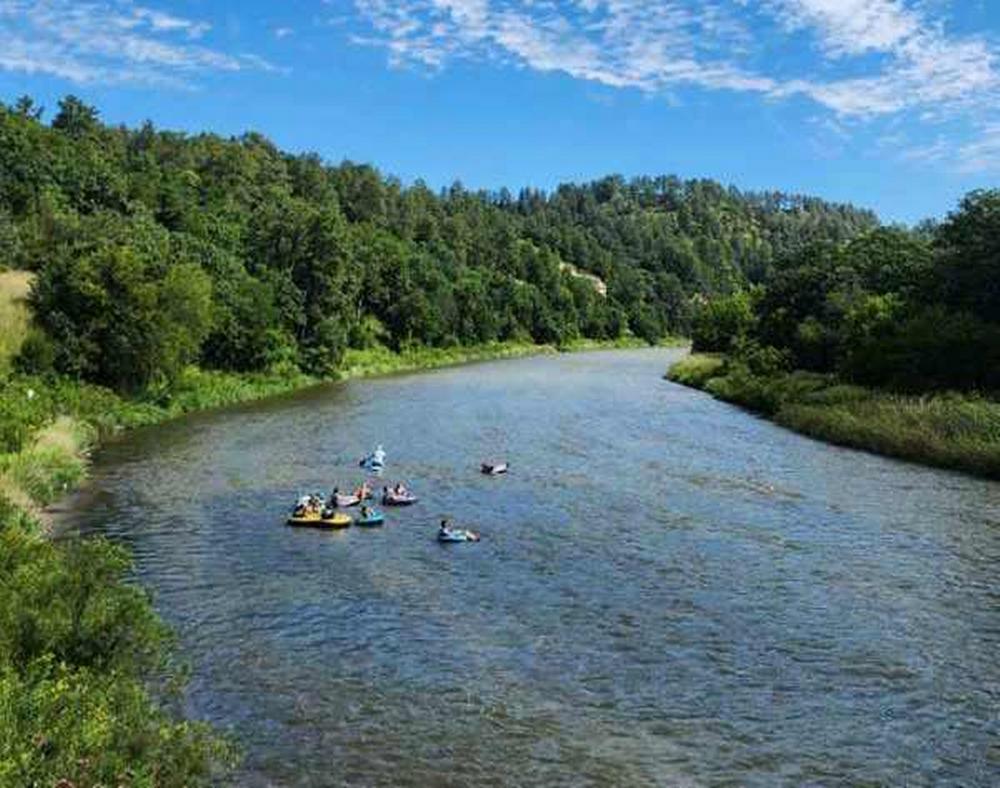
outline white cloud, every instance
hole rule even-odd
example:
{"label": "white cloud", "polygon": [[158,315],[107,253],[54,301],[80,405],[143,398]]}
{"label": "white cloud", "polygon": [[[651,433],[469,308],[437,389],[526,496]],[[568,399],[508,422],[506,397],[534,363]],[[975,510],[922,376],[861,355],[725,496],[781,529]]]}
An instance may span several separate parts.
{"label": "white cloud", "polygon": [[70,0],[0,0],[0,69],[51,75],[77,82],[132,82],[183,85],[196,73],[215,71],[239,71],[247,69],[274,69],[269,63],[252,55],[231,55],[198,43],[210,29],[209,23],[176,16],[122,0],[103,0],[92,2],[74,2]]}
{"label": "white cloud", "polygon": [[1000,121],[987,124],[980,129],[975,139],[960,146],[956,160],[958,171],[964,174],[1000,174]]}
{"label": "white cloud", "polygon": [[[932,5],[922,0],[354,0],[355,9],[370,27],[370,34],[355,35],[355,42],[386,47],[394,65],[421,64],[438,70],[454,60],[497,60],[544,72],[555,72],[617,88],[632,88],[653,93],[684,86],[758,94],[772,99],[806,97],[844,121],[913,114],[924,124],[961,119],[984,129],[1000,105],[1000,67],[995,49],[985,38],[948,34],[939,2]],[[966,146],[963,161],[982,161],[981,148]],[[929,8],[938,8],[939,17],[931,19]]]}
{"label": "white cloud", "polygon": [[920,17],[898,0],[767,0],[767,4],[778,19],[787,28],[793,30],[803,29],[816,31],[826,52],[833,56],[857,55],[870,51],[887,51],[921,31]]}
{"label": "white cloud", "polygon": [[941,24],[928,22],[913,6],[907,6],[900,0],[768,0],[767,5],[786,30],[803,30],[814,34],[826,58],[839,61],[864,55],[880,56],[876,64],[867,68],[870,73],[860,77],[822,81],[802,79],[792,81],[779,92],[786,94],[801,92],[842,115],[868,116],[894,113],[923,106],[939,113],[976,104],[993,103],[1000,94],[1000,75],[995,54],[984,40],[973,38],[958,39],[946,35]]}
{"label": "white cloud", "polygon": [[557,71],[578,78],[615,87],[633,87],[653,91],[673,84],[690,83],[747,90],[769,91],[772,81],[736,67],[722,56],[727,47],[742,48],[749,34],[723,11],[724,5],[716,0],[701,3],[696,11],[683,2],[646,2],[642,0],[585,0],[502,2],[481,0],[356,0],[355,6],[370,23],[375,36],[358,37],[365,43],[385,45],[396,64],[417,62],[437,68],[454,58],[500,59],[540,71]]}

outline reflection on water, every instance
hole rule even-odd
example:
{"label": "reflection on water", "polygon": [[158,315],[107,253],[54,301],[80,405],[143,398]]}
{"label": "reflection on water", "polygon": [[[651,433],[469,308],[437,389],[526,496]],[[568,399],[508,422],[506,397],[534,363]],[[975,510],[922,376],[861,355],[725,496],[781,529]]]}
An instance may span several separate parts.
{"label": "reflection on water", "polygon": [[[103,530],[135,550],[139,575],[176,629],[193,668],[188,710],[238,734],[248,754],[240,785],[622,785],[859,783],[988,785],[1000,782],[1000,486],[815,443],[659,378],[675,351],[655,350],[520,360],[323,388],[273,402],[189,419],[133,434],[101,453],[90,495],[77,515],[81,528]],[[389,450],[387,480],[406,479],[423,498],[415,508],[391,512],[386,528],[332,533],[287,530],[282,518],[296,494],[358,482],[357,457],[378,442]],[[435,520],[444,514],[484,532],[481,544],[443,547],[433,541]],[[488,479],[476,471],[486,456],[511,459],[511,475]]]}

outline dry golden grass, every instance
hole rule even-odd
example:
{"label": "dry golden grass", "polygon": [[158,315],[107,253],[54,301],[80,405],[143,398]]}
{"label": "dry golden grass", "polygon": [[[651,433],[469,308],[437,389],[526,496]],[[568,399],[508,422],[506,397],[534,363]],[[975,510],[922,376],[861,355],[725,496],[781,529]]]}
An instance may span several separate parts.
{"label": "dry golden grass", "polygon": [[69,454],[85,453],[90,440],[90,435],[81,423],[68,416],[60,416],[52,423],[38,432],[35,437],[32,449],[45,451],[50,450],[59,451]]}
{"label": "dry golden grass", "polygon": [[34,276],[31,272],[17,271],[0,272],[0,375],[9,371],[11,361],[16,356],[27,333],[30,322],[30,313],[27,303],[27,298]]}
{"label": "dry golden grass", "polygon": [[85,476],[88,450],[94,438],[93,430],[86,424],[63,415],[37,432],[29,444],[17,453],[0,455],[0,496],[21,511],[30,519],[47,529],[51,524],[45,508],[78,484]]}
{"label": "dry golden grass", "polygon": [[30,495],[16,482],[5,473],[0,472],[0,498],[4,498],[19,509],[25,512],[30,516],[39,520],[41,513],[41,508],[32,500]]}

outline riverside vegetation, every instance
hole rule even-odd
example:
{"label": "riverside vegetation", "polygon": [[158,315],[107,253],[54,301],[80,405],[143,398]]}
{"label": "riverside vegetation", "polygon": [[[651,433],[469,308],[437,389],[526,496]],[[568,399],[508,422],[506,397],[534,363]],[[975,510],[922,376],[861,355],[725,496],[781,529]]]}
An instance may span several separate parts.
{"label": "riverside vegetation", "polygon": [[667,375],[676,382],[705,389],[719,398],[741,404],[805,434],[835,443],[1000,479],[1000,271],[1000,191],[971,193],[941,225],[926,224],[915,231],[880,229],[843,244],[825,244],[807,248],[775,267],[760,285],[704,302],[694,320],[693,347],[697,353],[676,364]]}
{"label": "riverside vegetation", "polygon": [[[458,183],[436,194],[420,182],[408,187],[364,164],[328,165],[315,156],[285,154],[257,133],[231,138],[104,126],[95,109],[67,96],[49,124],[29,97],[0,107],[0,540],[0,785],[188,785],[209,784],[233,760],[233,748],[207,728],[181,720],[175,701],[183,672],[171,658],[170,637],[143,592],[128,580],[130,562],[120,549],[100,539],[54,541],[44,538],[44,507],[84,478],[88,450],[109,434],[194,410],[268,396],[326,380],[554,349],[630,345],[693,332],[697,344],[728,350],[736,337],[749,336],[749,324],[705,344],[716,312],[756,313],[761,285],[782,276],[788,259],[813,259],[817,249],[836,249],[882,232],[871,212],[793,194],[740,192],[706,180],[613,177],[545,192],[469,192]],[[899,314],[892,300],[870,305],[885,331]]]}

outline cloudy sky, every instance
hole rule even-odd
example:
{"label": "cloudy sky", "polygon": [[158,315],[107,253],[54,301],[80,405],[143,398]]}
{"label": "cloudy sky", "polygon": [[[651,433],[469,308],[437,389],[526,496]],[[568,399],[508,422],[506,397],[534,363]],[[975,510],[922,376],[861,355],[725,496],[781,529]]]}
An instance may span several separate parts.
{"label": "cloudy sky", "polygon": [[874,207],[888,220],[912,221],[946,213],[968,189],[1000,183],[1000,0],[301,0],[294,2],[179,0],[71,2],[67,0],[0,0],[0,101],[28,93],[50,108],[68,91],[97,104],[108,122],[136,123],[148,118],[163,127],[235,133],[255,128],[293,150],[316,150],[326,158],[370,161],[407,181],[420,177],[436,187],[460,178],[468,187],[542,186],[618,172],[712,177],[741,187],[806,192]]}

